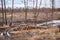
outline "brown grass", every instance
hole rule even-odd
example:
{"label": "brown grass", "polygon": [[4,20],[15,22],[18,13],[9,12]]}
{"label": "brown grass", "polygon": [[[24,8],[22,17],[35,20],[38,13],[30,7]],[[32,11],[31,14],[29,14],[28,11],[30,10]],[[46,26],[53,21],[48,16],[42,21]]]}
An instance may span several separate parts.
{"label": "brown grass", "polygon": [[[55,39],[60,38],[60,37],[59,34],[60,36],[59,29],[58,27],[50,27],[45,29],[42,27],[41,26],[38,30],[38,27],[35,28],[34,26],[34,29],[32,25],[31,30],[29,27],[28,30],[15,31],[11,31],[10,33],[14,34],[14,39],[17,40],[57,40]],[[28,28],[26,27],[25,27],[23,28]],[[43,29],[40,29],[41,28]]]}
{"label": "brown grass", "polygon": [[[52,20],[52,13],[51,12],[49,13],[40,12],[38,16],[37,21],[44,22],[45,21]],[[16,21],[25,21],[25,13],[23,12],[17,12],[19,13],[14,13],[13,16],[13,20]],[[27,15],[27,21],[30,21],[28,20],[33,21],[34,20],[34,16],[33,12],[28,12]],[[60,19],[60,12],[55,13],[57,12],[54,12],[53,18],[54,17],[53,19]],[[11,18],[11,14],[9,13],[7,13],[7,17],[8,21],[12,21],[10,20]],[[49,15],[46,15],[47,14]]]}

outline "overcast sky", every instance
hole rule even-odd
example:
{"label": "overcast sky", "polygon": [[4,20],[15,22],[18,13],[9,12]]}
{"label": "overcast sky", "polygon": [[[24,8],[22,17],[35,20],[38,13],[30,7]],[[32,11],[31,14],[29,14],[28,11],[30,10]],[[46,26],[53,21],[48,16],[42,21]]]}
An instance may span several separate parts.
{"label": "overcast sky", "polygon": [[[24,0],[15,0],[14,3],[14,8],[19,7],[24,7]],[[43,7],[51,8],[51,0],[42,0],[41,4],[42,2],[41,7]],[[55,8],[60,8],[60,0],[55,0]],[[11,7],[11,6],[12,2],[11,4],[12,0],[6,0],[6,5],[7,7]],[[28,0],[28,7],[32,8],[33,6],[33,0]],[[37,0],[38,2],[38,8],[41,0]],[[34,8],[36,5],[36,0],[35,0],[34,5],[35,3]],[[0,8],[1,6],[1,0],[0,1]],[[45,4],[46,4],[46,5],[45,6]]]}

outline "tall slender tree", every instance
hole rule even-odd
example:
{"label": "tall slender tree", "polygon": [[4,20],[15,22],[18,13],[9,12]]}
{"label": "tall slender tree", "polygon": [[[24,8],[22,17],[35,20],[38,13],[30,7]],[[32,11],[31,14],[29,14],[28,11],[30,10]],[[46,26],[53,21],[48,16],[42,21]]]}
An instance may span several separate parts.
{"label": "tall slender tree", "polygon": [[25,10],[24,8],[25,16],[25,23],[27,23],[27,16],[28,4],[28,0],[24,0],[24,4]]}
{"label": "tall slender tree", "polygon": [[46,11],[48,11],[47,8],[46,1],[44,0],[45,4],[45,8],[46,10],[44,11],[46,15],[46,26],[49,26],[47,25],[48,17],[48,12]]}
{"label": "tall slender tree", "polygon": [[[34,7],[35,5],[35,0],[33,0],[33,15],[35,11]],[[33,21],[34,26],[35,24],[35,22]]]}
{"label": "tall slender tree", "polygon": [[37,13],[37,8],[38,0],[35,1],[36,4],[34,14],[34,23],[36,27],[37,18],[36,20],[37,17],[36,15]]}
{"label": "tall slender tree", "polygon": [[40,11],[40,8],[42,4],[42,0],[40,0],[39,7],[38,6],[39,9],[37,9],[36,19],[37,20],[38,20],[37,17],[38,18]]}
{"label": "tall slender tree", "polygon": [[10,27],[12,25],[13,21],[13,14],[14,4],[14,0],[12,0],[12,5],[11,16],[11,20]]}
{"label": "tall slender tree", "polygon": [[4,16],[3,5],[3,0],[1,0],[2,12],[2,27],[4,23]]}
{"label": "tall slender tree", "polygon": [[40,0],[39,7],[38,14],[37,12],[37,17],[38,17],[40,10],[40,8],[42,4],[42,0]]}
{"label": "tall slender tree", "polygon": [[33,1],[33,15],[34,13],[34,0]]}
{"label": "tall slender tree", "polygon": [[[55,0],[51,0],[52,8],[52,21],[54,17],[54,6],[55,2],[54,4]],[[53,27],[53,24],[52,25]]]}
{"label": "tall slender tree", "polygon": [[5,18],[5,23],[7,26],[7,18],[6,7],[6,0],[4,0],[4,10],[5,16],[4,14]]}

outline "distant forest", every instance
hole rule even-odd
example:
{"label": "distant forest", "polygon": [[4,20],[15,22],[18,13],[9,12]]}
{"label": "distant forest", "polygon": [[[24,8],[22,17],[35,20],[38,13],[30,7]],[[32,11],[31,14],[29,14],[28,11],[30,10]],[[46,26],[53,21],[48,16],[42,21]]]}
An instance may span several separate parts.
{"label": "distant forest", "polygon": [[[52,10],[52,8],[42,8],[38,9],[34,8],[33,9],[25,8],[15,8],[14,7],[13,12],[23,12],[27,10],[27,12],[32,12],[36,10],[38,13],[38,11],[41,12],[51,12]],[[60,10],[60,8],[54,8],[53,11],[55,12],[59,12]],[[7,8],[6,11],[7,12],[11,12],[13,10],[11,8]],[[0,8],[0,14],[2,12],[2,8]]]}

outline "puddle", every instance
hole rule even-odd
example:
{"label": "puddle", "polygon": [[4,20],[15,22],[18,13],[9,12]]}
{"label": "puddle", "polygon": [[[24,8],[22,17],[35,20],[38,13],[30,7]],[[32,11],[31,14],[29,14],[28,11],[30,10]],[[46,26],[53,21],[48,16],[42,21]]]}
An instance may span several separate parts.
{"label": "puddle", "polygon": [[52,21],[44,22],[36,25],[39,26],[60,26],[60,20],[53,20]]}

